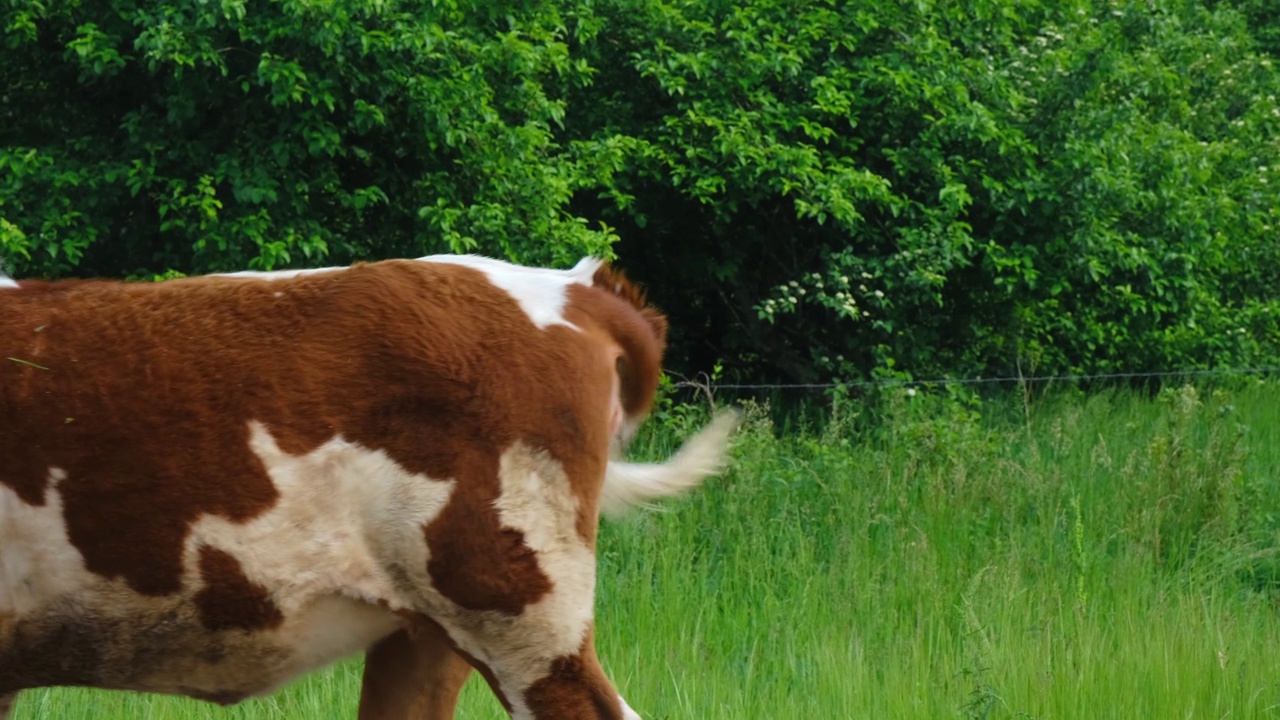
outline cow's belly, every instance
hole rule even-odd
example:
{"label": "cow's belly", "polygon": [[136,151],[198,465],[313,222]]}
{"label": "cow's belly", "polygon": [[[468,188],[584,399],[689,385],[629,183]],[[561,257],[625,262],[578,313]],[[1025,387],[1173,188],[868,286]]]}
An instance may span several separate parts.
{"label": "cow's belly", "polygon": [[61,599],[41,611],[9,620],[0,639],[0,694],[28,686],[77,685],[183,695],[225,704],[272,691],[297,676],[362,650],[398,628],[396,616],[382,608],[349,598],[334,596],[317,598],[270,630],[208,630],[195,605],[179,599],[145,600],[108,591]]}
{"label": "cow's belly", "polygon": [[343,597],[322,598],[284,623],[278,630],[249,632],[237,631],[208,632],[198,629],[184,646],[167,655],[161,666],[141,677],[135,690],[185,695],[223,704],[238,702],[248,697],[267,694],[303,674],[323,667],[337,660],[360,652],[397,629],[398,623],[394,616],[381,608]]}

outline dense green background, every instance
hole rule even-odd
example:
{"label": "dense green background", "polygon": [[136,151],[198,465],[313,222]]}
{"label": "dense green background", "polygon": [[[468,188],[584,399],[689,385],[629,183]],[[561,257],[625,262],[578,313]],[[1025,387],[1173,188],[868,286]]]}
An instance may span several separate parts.
{"label": "dense green background", "polygon": [[0,7],[0,253],[18,277],[84,275],[145,278],[181,272],[300,266],[458,250],[563,266],[585,253],[615,253],[673,316],[672,368],[697,372],[721,361],[729,378],[798,381],[913,376],[1138,371],[1280,364],[1280,242],[1280,72],[1280,13],[1264,0],[920,0],[916,2],[756,0],[484,0],[10,0]]}

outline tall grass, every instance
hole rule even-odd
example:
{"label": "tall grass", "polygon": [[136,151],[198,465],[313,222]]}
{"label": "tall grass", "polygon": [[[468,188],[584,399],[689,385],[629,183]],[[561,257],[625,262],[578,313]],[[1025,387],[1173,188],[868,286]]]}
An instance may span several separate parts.
{"label": "tall grass", "polygon": [[[894,392],[869,409],[852,402],[838,403],[832,422],[779,432],[757,408],[737,443],[735,468],[689,497],[605,525],[601,536],[597,643],[607,668],[632,705],[649,718],[1280,718],[1280,385],[1259,384],[1225,390],[1172,389],[1152,398],[1130,393],[1060,394],[1030,403],[966,402],[927,393]],[[278,696],[222,711],[191,702],[72,690],[27,693],[19,703],[18,718],[345,718],[354,716],[360,666],[352,660],[300,683]],[[660,457],[692,417],[668,407],[638,453]],[[479,683],[469,684],[460,718],[501,718],[501,710]]]}

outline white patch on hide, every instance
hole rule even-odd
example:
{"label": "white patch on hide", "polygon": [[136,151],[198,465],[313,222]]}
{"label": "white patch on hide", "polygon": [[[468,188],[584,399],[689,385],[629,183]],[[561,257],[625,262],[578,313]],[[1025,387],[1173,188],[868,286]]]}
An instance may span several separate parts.
{"label": "white patch on hide", "polygon": [[209,546],[235,556],[248,580],[266,588],[286,620],[274,633],[291,652],[281,680],[362,650],[399,627],[397,618],[386,610],[412,609],[412,601],[386,572],[386,558],[402,558],[405,544],[425,547],[422,530],[446,505],[456,485],[407,472],[384,453],[336,438],[301,456],[284,453],[261,423],[250,423],[250,448],[261,460],[280,496],[270,511],[243,524],[217,516],[203,515],[190,531],[184,549],[185,587],[201,588],[198,560],[201,546]]}
{"label": "white patch on hide", "polygon": [[270,271],[240,271],[228,273],[212,273],[208,276],[217,277],[230,277],[271,281],[276,280],[290,279],[305,275],[339,271],[347,269],[346,267],[327,267],[321,268],[294,269]]}
{"label": "white patch on hide", "polygon": [[465,266],[482,272],[492,285],[503,290],[517,302],[533,324],[541,330],[554,325],[562,325],[575,329],[579,329],[564,318],[568,286],[576,284],[591,286],[594,275],[603,262],[595,258],[584,258],[572,269],[560,270],[522,266],[476,255],[433,255],[419,258],[419,261]]}
{"label": "white patch on hide", "polygon": [[63,515],[62,499],[57,487],[67,474],[61,469],[52,467],[49,471],[49,485],[44,494],[44,504],[37,506],[28,505],[5,485],[0,484],[0,616],[19,617],[38,610],[51,600],[71,594],[93,583],[96,577],[87,572],[81,553],[70,543]]}

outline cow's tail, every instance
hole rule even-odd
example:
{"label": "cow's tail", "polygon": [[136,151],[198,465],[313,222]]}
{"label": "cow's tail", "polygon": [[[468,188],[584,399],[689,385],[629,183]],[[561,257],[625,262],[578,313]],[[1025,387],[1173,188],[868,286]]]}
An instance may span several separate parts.
{"label": "cow's tail", "polygon": [[608,514],[618,514],[629,508],[683,492],[697,485],[707,477],[721,472],[725,465],[729,438],[739,421],[738,413],[730,411],[719,414],[708,425],[686,441],[672,457],[662,463],[634,463],[613,460],[608,463],[601,498],[601,510]]}

